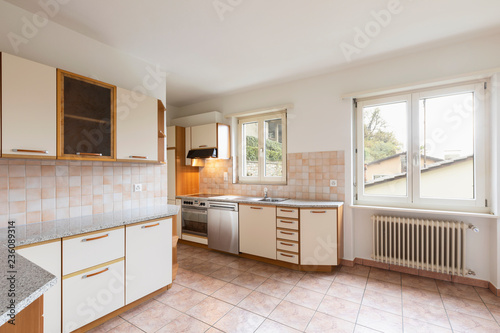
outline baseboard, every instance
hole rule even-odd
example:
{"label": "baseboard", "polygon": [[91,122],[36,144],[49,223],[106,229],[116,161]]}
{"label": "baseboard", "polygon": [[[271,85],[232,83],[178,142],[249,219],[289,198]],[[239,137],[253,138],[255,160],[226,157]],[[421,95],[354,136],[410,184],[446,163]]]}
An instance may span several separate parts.
{"label": "baseboard", "polygon": [[490,282],[488,285],[488,289],[495,295],[500,297],[500,289],[498,289]]}

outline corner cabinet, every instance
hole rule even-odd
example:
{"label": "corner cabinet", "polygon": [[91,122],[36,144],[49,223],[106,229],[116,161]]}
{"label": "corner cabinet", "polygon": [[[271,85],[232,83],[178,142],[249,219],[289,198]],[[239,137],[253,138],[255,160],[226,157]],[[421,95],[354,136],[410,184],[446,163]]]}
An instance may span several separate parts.
{"label": "corner cabinet", "polygon": [[56,90],[56,69],[51,67],[1,52],[1,71],[0,108],[1,118],[2,156],[12,158],[56,158],[56,111],[57,107]]}
{"label": "corner cabinet", "polygon": [[57,134],[58,140],[57,155],[60,159],[116,160],[116,87],[112,85],[82,76],[58,69],[57,74]]}
{"label": "corner cabinet", "polygon": [[158,99],[140,94],[121,88],[117,88],[117,160],[121,161],[152,162],[158,162]]}
{"label": "corner cabinet", "polygon": [[217,148],[217,158],[224,159],[229,159],[230,155],[229,125],[217,123],[202,125],[190,127],[190,148],[194,150],[200,149]]}

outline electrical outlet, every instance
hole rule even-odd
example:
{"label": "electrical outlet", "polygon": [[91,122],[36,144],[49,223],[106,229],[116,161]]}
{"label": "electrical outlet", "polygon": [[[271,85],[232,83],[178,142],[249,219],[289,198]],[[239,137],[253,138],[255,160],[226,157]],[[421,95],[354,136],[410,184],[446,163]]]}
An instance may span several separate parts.
{"label": "electrical outlet", "polygon": [[134,184],[134,188],[133,186],[134,192],[141,192],[142,190],[142,184]]}
{"label": "electrical outlet", "polygon": [[227,182],[228,180],[228,173],[226,172],[224,172],[223,177],[224,177],[224,181]]}
{"label": "electrical outlet", "polygon": [[337,185],[337,180],[330,180],[330,187],[336,187]]}

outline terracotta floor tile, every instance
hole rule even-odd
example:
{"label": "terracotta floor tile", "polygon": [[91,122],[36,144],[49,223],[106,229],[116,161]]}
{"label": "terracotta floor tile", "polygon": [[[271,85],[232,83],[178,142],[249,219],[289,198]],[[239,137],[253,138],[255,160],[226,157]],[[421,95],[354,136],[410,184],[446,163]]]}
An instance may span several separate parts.
{"label": "terracotta floor tile", "polygon": [[319,293],[303,288],[295,286],[286,296],[284,300],[315,310],[316,310],[323,299],[324,294]]}
{"label": "terracotta floor tile", "polygon": [[365,306],[361,306],[357,322],[358,324],[377,330],[388,333],[394,333],[403,331],[402,324],[402,316],[398,316],[381,310]]}
{"label": "terracotta floor tile", "polygon": [[124,319],[119,316],[117,316],[94,328],[87,332],[90,333],[102,333],[107,332],[120,325],[126,322]]}
{"label": "terracotta floor tile", "polygon": [[336,333],[352,333],[356,324],[347,321],[318,312],[316,312],[312,319],[307,327],[306,332],[315,333],[329,333],[327,332]]}
{"label": "terracotta floor tile", "polygon": [[498,305],[490,304],[486,304],[489,310],[497,322],[500,324],[500,306]]}
{"label": "terracotta floor tile", "polygon": [[179,284],[180,285],[187,287],[191,287],[199,282],[200,280],[201,279],[205,277],[204,275],[187,270],[183,269],[179,269],[176,277],[175,282]]}
{"label": "terracotta floor tile", "polygon": [[463,313],[467,315],[471,315],[477,317],[489,320],[495,320],[489,310],[483,302],[478,302],[466,299],[450,296],[443,294],[442,299],[446,310],[450,310]]}
{"label": "terracotta floor tile", "polygon": [[266,317],[272,312],[281,301],[280,299],[267,295],[261,293],[256,291],[254,291],[244,299],[237,306],[247,310]]}
{"label": "terracotta floor tile", "polygon": [[223,267],[225,266],[218,264],[210,262],[205,262],[201,264],[194,266],[194,267],[190,269],[194,272],[205,275],[209,275],[214,272]]}
{"label": "terracotta floor tile", "polygon": [[184,312],[188,310],[202,301],[208,296],[206,295],[188,288],[185,289],[175,294],[169,295],[171,294],[166,294],[157,299],[164,304],[174,308],[180,311]]}
{"label": "terracotta floor tile", "polygon": [[141,313],[128,320],[132,324],[144,331],[148,333],[155,332],[159,329],[167,324],[182,314],[175,309],[161,303],[159,303],[152,306],[148,309]]}
{"label": "terracotta floor tile", "polygon": [[415,319],[404,317],[403,320],[404,333],[420,333],[424,332],[441,333],[452,333],[451,329],[438,326],[422,321]]}
{"label": "terracotta floor tile", "polygon": [[268,318],[283,324],[299,330],[304,331],[315,312],[312,310],[290,302],[282,301],[271,314]]}
{"label": "terracotta floor tile", "polygon": [[484,319],[477,317],[465,315],[461,313],[453,311],[447,311],[451,324],[453,330],[461,332],[489,332],[491,333],[496,332],[500,332],[500,326],[494,321]]}
{"label": "terracotta floor tile", "polygon": [[210,326],[192,317],[188,316],[182,313],[181,315],[169,323],[158,331],[156,333],[187,333],[204,332],[210,328]]}
{"label": "terracotta floor tile", "polygon": [[372,290],[389,295],[390,296],[397,297],[401,297],[402,291],[402,287],[399,285],[384,281],[382,281],[374,279],[368,279],[366,287],[366,290]]}
{"label": "terracotta floor tile", "polygon": [[148,309],[156,303],[159,301],[152,299],[151,299],[119,315],[123,318],[123,319],[128,320]]}
{"label": "terracotta floor tile", "polygon": [[189,315],[210,325],[212,325],[225,315],[228,312],[233,308],[233,306],[225,302],[216,299],[211,297],[208,297],[197,305],[192,308],[185,313]]}
{"label": "terracotta floor tile", "polygon": [[243,273],[244,271],[232,268],[228,266],[223,266],[223,267],[211,273],[210,276],[214,278],[228,282],[229,282],[235,278]]}
{"label": "terracotta floor tile", "polygon": [[500,306],[500,297],[498,296],[496,296],[488,289],[483,288],[475,287],[475,289],[480,296],[481,299],[487,304],[492,304]]}
{"label": "terracotta floor tile", "polygon": [[181,260],[178,260],[179,267],[188,270],[190,270],[195,267],[204,263],[206,262],[204,260],[191,257],[189,257]]}
{"label": "terracotta floor tile", "polygon": [[122,324],[112,329],[113,330],[107,331],[110,333],[143,333],[143,331],[142,330],[127,322],[126,322]]}
{"label": "terracotta floor tile", "polygon": [[338,271],[334,271],[332,272],[308,272],[307,275],[313,277],[323,279],[332,282],[335,278],[338,273]]}
{"label": "terracotta floor tile", "polygon": [[369,277],[375,279],[392,283],[397,284],[401,284],[401,273],[392,271],[385,270],[377,268],[372,268],[370,271]]}
{"label": "terracotta floor tile", "polygon": [[206,276],[201,277],[197,282],[191,284],[191,288],[196,291],[209,295],[213,294],[216,291],[225,285],[227,282],[210,277]]}
{"label": "terracotta floor tile", "polygon": [[277,272],[270,276],[270,278],[278,281],[294,285],[301,280],[301,278],[306,274],[303,272],[288,270],[282,270],[284,271]]}
{"label": "terracotta floor tile", "polygon": [[422,289],[418,289],[410,287],[403,287],[402,294],[403,292],[403,301],[416,302],[427,305],[430,305],[436,307],[444,307],[442,302],[441,295],[437,293]]}
{"label": "terracotta floor tile", "polygon": [[293,285],[275,280],[270,278],[263,282],[256,290],[267,295],[282,299],[292,290],[293,286]]}
{"label": "terracotta floor tile", "polygon": [[360,304],[334,297],[326,295],[320,305],[317,311],[342,319],[355,323],[359,312]]}
{"label": "terracotta floor tile", "polygon": [[231,283],[239,285],[249,289],[255,289],[266,280],[266,278],[261,276],[257,275],[247,272],[245,272],[237,277],[231,281]]}
{"label": "terracotta floor tile", "polygon": [[229,283],[224,286],[215,292],[212,296],[213,297],[234,305],[238,304],[241,301],[250,294],[252,290],[230,283]]}
{"label": "terracotta floor tile", "polygon": [[265,318],[251,312],[238,308],[234,308],[214,325],[214,326],[224,332],[231,333],[251,333],[255,331],[263,322]]}
{"label": "terracotta floor tile", "polygon": [[334,281],[327,292],[327,296],[328,295],[340,298],[354,302],[361,303],[365,291],[364,289],[351,286],[340,283]]}
{"label": "terracotta floor tile", "polygon": [[317,292],[325,294],[328,290],[331,284],[331,282],[327,280],[312,276],[313,275],[307,274],[302,277],[302,278],[296,285],[300,287],[308,289]]}
{"label": "terracotta floor tile", "polygon": [[228,267],[240,270],[241,271],[247,271],[254,267],[258,264],[258,262],[253,260],[242,258],[240,258],[236,260],[227,265]]}
{"label": "terracotta floor tile", "polygon": [[214,327],[212,327],[207,331],[205,332],[208,333],[225,333],[219,330]]}
{"label": "terracotta floor tile", "polygon": [[386,294],[380,293],[373,290],[366,290],[363,297],[362,304],[366,306],[377,308],[384,311],[392,313],[396,315],[402,315],[402,301],[401,297],[396,297],[390,296]]}
{"label": "terracotta floor tile", "polygon": [[367,278],[361,276],[343,273],[342,272],[337,274],[334,281],[340,283],[352,286],[357,288],[361,288],[364,289],[366,285],[367,282]]}
{"label": "terracotta floor tile", "polygon": [[406,317],[416,319],[435,325],[440,326],[447,329],[451,328],[449,322],[446,311],[443,307],[436,307],[428,304],[422,303],[413,302],[405,299],[403,303],[403,316]]}
{"label": "terracotta floor tile", "polygon": [[251,273],[268,278],[269,277],[274,274],[280,271],[282,269],[281,268],[277,266],[260,263],[258,263],[250,269]]}
{"label": "terracotta floor tile", "polygon": [[381,331],[372,329],[358,324],[356,324],[354,331],[354,333],[379,333],[383,331]]}
{"label": "terracotta floor tile", "polygon": [[445,281],[436,281],[438,288],[440,293],[452,296],[458,297],[475,301],[481,301],[479,296],[475,289],[471,286],[454,283]]}
{"label": "terracotta floor tile", "polygon": [[340,272],[346,273],[349,274],[358,275],[364,277],[368,277],[368,276],[370,272],[370,267],[359,265],[354,265],[353,267],[343,266],[340,268]]}
{"label": "terracotta floor tile", "polygon": [[279,323],[268,319],[267,318],[255,332],[258,333],[298,333],[301,332],[292,328]]}
{"label": "terracotta floor tile", "polygon": [[220,255],[215,257],[215,258],[210,259],[210,262],[221,265],[227,265],[237,260],[239,258],[237,257],[232,255],[228,255],[220,254]]}
{"label": "terracotta floor tile", "polygon": [[423,289],[435,292],[439,292],[438,291],[437,285],[434,279],[432,279],[420,276],[406,274],[402,274],[402,285],[404,286],[411,287],[419,289]]}

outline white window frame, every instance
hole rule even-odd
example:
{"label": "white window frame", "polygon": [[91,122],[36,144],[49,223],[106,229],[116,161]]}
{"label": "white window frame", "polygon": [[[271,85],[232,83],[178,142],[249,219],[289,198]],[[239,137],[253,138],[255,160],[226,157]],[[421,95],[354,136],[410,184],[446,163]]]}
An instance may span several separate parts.
{"label": "white window frame", "polygon": [[[288,183],[287,182],[287,114],[286,109],[282,111],[240,118],[238,120],[238,177],[237,182],[244,184],[261,184],[280,185]],[[272,119],[281,119],[282,123],[282,162],[283,172],[281,177],[265,177],[265,129],[264,122]],[[258,122],[258,139],[259,169],[257,177],[252,177],[244,176],[243,169],[243,144],[244,140],[243,136],[242,125],[251,122]]]}
{"label": "white window frame", "polygon": [[[487,125],[489,103],[486,99],[486,92],[485,87],[489,85],[487,80],[449,86],[439,87],[423,90],[407,92],[403,94],[386,97],[374,97],[357,100],[356,115],[356,141],[355,146],[356,150],[355,157],[356,170],[355,195],[354,204],[361,205],[376,206],[455,211],[481,213],[489,213],[491,209],[486,206],[489,190],[487,179],[491,179],[487,165],[487,144],[486,139],[490,133]],[[420,161],[419,132],[419,100],[423,98],[429,98],[461,93],[474,92],[474,199],[466,199],[420,198]],[[407,173],[407,197],[386,196],[378,195],[364,195],[364,175],[363,108],[367,106],[373,106],[395,102],[408,100],[407,117],[408,138]]]}

